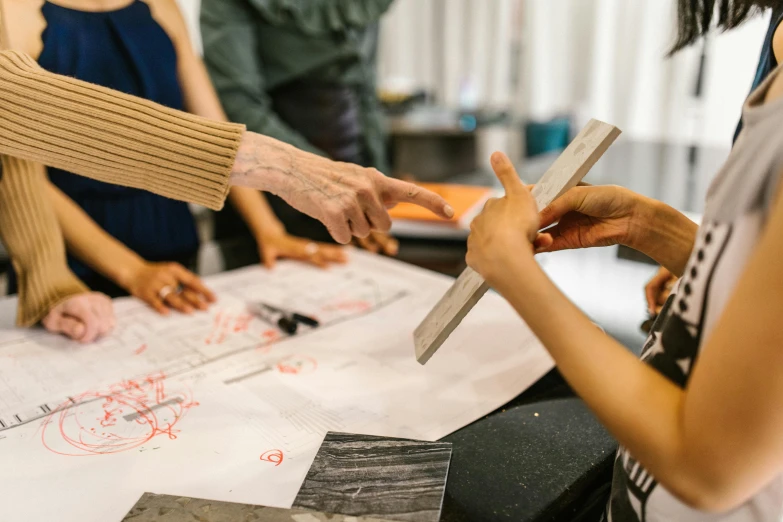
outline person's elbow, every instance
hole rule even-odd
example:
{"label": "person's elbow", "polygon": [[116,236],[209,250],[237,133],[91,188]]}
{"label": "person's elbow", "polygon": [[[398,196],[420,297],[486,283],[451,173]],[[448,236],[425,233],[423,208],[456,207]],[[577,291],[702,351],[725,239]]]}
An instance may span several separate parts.
{"label": "person's elbow", "polygon": [[716,514],[726,512],[736,507],[740,504],[730,500],[730,496],[726,495],[727,491],[723,488],[707,485],[699,485],[695,483],[673,488],[670,492],[681,501],[688,506],[699,511]]}
{"label": "person's elbow", "polygon": [[677,476],[668,484],[663,484],[669,491],[673,495],[689,507],[704,512],[717,514],[727,512],[737,508],[753,496],[754,492],[749,490],[746,483],[739,477],[743,476],[725,461],[721,462],[719,458],[714,457],[711,462],[704,464],[695,463],[685,464],[674,472]]}

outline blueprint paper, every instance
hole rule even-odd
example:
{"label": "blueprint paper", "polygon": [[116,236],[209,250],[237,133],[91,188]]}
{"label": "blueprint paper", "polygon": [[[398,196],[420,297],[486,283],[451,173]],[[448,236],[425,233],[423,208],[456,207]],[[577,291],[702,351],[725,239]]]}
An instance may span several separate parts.
{"label": "blueprint paper", "polygon": [[[48,521],[121,520],[144,492],[289,508],[327,431],[435,441],[508,402],[552,368],[552,360],[512,309],[498,295],[488,294],[426,367],[415,362],[411,332],[450,285],[451,279],[380,257],[354,251],[349,264],[324,271],[292,262],[281,263],[271,272],[255,266],[206,279],[219,298],[209,312],[161,317],[133,298],[114,301],[119,324],[112,336],[87,347],[40,331],[0,329],[0,461],[5,472],[0,477],[4,521]],[[247,313],[246,302],[259,300],[317,317],[322,327],[290,337]],[[13,317],[11,301],[0,303],[2,318]]]}

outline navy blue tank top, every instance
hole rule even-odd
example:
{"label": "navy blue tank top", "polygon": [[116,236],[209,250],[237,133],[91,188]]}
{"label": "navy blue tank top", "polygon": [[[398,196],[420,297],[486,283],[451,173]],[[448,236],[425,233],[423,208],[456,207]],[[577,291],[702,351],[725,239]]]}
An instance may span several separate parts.
{"label": "navy blue tank top", "polygon": [[[178,110],[184,107],[183,96],[177,75],[177,57],[172,41],[153,17],[147,3],[137,0],[126,7],[106,12],[86,12],[63,7],[46,1],[41,10],[48,25],[42,35],[43,47],[38,62],[44,69],[141,97]],[[144,258],[151,261],[185,261],[194,256],[198,248],[198,239],[194,220],[186,203],[169,199],[140,190],[103,183],[57,169],[48,168],[50,180],[79,205],[106,231]],[[69,256],[68,263],[72,270],[91,288],[115,295],[121,293],[115,286],[80,262]]]}

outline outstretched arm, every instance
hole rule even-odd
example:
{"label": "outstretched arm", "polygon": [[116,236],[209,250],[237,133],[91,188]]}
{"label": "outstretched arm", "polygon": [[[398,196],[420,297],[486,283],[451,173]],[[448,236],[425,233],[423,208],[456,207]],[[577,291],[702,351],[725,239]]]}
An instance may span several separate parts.
{"label": "outstretched arm", "polygon": [[277,194],[297,209],[323,222],[338,242],[348,243],[352,235],[367,236],[371,227],[388,231],[391,222],[384,206],[407,201],[423,206],[444,217],[454,214],[441,197],[407,183],[386,178],[377,171],[331,161],[299,150],[276,140],[245,131],[244,126],[211,120],[169,109],[153,103],[74,79],[46,72],[24,53],[1,50],[0,55],[0,91],[4,100],[0,107],[0,153],[38,162],[104,181],[148,190],[164,196],[196,203],[215,209],[221,208],[230,185],[246,186]]}
{"label": "outstretched arm", "polygon": [[[783,462],[783,442],[779,435],[783,427],[783,382],[777,374],[783,359],[783,332],[778,325],[783,309],[783,266],[775,261],[783,255],[783,192],[769,218],[767,227],[712,334],[708,338],[685,390],[679,387],[593,326],[589,319],[560,292],[534,260],[534,245],[553,245],[551,236],[538,234],[540,218],[530,192],[523,187],[507,158],[496,154],[492,164],[506,189],[506,197],[489,202],[484,212],[474,221],[469,241],[468,263],[511,303],[554,358],[563,375],[619,441],[670,491],[695,507],[708,510],[729,510],[747,500],[779,473]],[[677,217],[671,214],[671,221],[657,228],[657,232],[676,229]],[[656,241],[654,234],[637,238],[639,245]],[[583,235],[591,231],[590,223],[583,223]],[[605,193],[604,203],[613,203],[611,194]]]}
{"label": "outstretched arm", "polygon": [[[345,254],[339,249],[329,245],[317,244],[305,239],[296,238],[288,235],[284,227],[272,210],[262,192],[247,187],[231,187],[228,198],[240,214],[258,243],[262,259],[267,267],[273,266],[277,256],[299,259],[323,266],[330,262],[345,262]],[[191,113],[218,121],[226,121],[227,119],[203,62],[197,55],[191,43],[184,20],[175,0],[151,0],[150,4],[154,17],[168,33],[174,44],[177,52],[178,75],[185,99],[186,109]]]}
{"label": "outstretched arm", "polygon": [[[176,263],[149,263],[106,232],[96,223],[74,202],[65,194],[49,182],[47,188],[55,212],[62,228],[66,243],[71,253],[96,271],[102,274],[133,295],[144,301],[161,314],[167,314],[170,308],[189,314],[195,309],[206,309],[207,303],[215,300],[215,296],[203,284],[197,276]],[[175,291],[181,287],[181,292]],[[168,287],[170,291],[163,291]]]}

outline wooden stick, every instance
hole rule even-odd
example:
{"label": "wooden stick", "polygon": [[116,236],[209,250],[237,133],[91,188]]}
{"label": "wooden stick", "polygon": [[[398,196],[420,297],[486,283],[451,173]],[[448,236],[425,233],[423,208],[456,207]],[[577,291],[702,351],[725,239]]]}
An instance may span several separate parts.
{"label": "wooden stick", "polygon": [[[532,192],[540,211],[567,191],[577,185],[620,134],[620,130],[614,126],[592,119],[582,130],[546,172]],[[470,268],[466,268],[456,281],[417,328],[414,333],[414,339],[416,358],[420,364],[425,364],[439,348],[486,292],[490,288],[482,277]]]}

